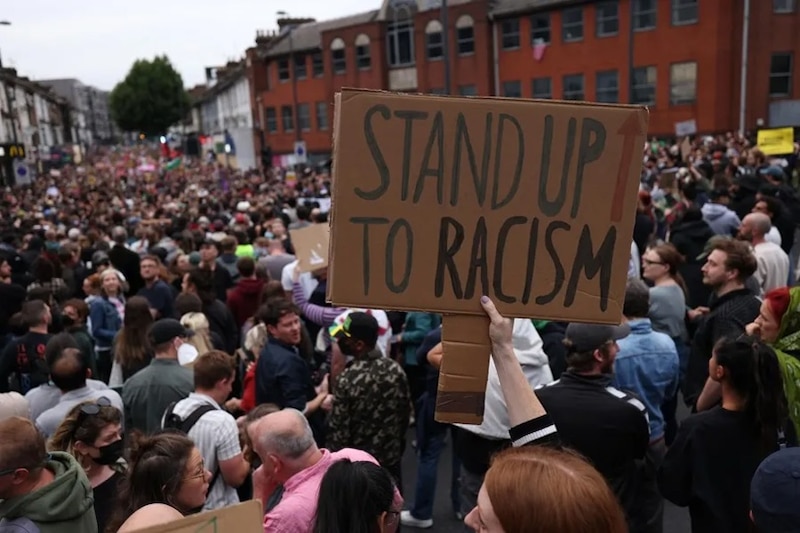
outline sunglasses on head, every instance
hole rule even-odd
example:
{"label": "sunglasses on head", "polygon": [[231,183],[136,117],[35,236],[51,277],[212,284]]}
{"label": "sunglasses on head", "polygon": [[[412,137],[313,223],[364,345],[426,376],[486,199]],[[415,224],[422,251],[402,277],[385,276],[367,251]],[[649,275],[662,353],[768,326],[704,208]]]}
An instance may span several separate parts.
{"label": "sunglasses on head", "polygon": [[102,407],[110,407],[111,403],[109,399],[105,397],[100,397],[93,403],[89,403],[81,406],[79,416],[77,420],[76,427],[80,427],[88,416],[96,416],[100,411]]}

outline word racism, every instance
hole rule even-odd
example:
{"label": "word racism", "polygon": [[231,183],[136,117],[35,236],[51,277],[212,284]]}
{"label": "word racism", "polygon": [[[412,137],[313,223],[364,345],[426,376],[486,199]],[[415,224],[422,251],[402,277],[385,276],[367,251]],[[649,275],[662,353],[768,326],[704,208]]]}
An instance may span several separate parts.
{"label": "word racism", "polygon": [[[347,222],[354,255],[361,260],[362,282],[357,300],[402,301],[399,295],[423,309],[469,313],[466,303],[487,294],[511,310],[551,305],[551,311],[575,306],[577,295],[591,293],[591,298],[576,301],[595,305],[594,315],[607,311],[615,257],[622,245],[629,252],[633,213],[631,202],[624,203],[635,139],[643,135],[637,114],[626,108],[630,120],[610,131],[605,121],[594,117],[589,106],[551,106],[543,113],[542,104],[526,104],[538,111],[525,113],[525,106],[496,105],[479,109],[452,105],[409,107],[376,103],[362,111],[363,122],[347,129],[359,132],[363,155],[350,184],[341,183],[333,226]],[[628,228],[617,227],[627,209]],[[336,179],[344,174],[339,167]]]}

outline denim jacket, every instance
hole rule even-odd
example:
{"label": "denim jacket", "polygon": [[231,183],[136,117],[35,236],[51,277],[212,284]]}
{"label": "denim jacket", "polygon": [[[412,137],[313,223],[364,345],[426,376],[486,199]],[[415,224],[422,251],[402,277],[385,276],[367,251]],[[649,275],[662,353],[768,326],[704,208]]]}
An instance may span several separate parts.
{"label": "denim jacket", "polygon": [[90,308],[91,334],[95,341],[97,350],[106,350],[111,349],[114,337],[122,326],[122,321],[118,311],[114,304],[107,299],[102,297],[92,300]]}
{"label": "denim jacket", "polygon": [[628,321],[631,331],[629,336],[617,342],[619,349],[614,366],[613,386],[634,394],[640,399],[647,409],[649,419],[651,442],[664,436],[664,420],[661,409],[663,403],[674,396],[678,388],[679,374],[679,359],[674,341],[668,335],[653,331],[650,319],[645,318]]}

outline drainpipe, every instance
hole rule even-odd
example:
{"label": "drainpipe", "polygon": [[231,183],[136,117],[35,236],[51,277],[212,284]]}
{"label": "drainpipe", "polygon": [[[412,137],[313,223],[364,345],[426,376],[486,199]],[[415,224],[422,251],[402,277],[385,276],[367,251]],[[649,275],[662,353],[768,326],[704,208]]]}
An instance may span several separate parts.
{"label": "drainpipe", "polygon": [[744,0],[743,11],[743,23],[742,46],[741,56],[740,87],[739,124],[739,133],[742,137],[745,133],[746,123],[746,108],[747,86],[748,56],[749,24],[750,8],[750,4],[749,0]]}
{"label": "drainpipe", "polygon": [[450,95],[452,90],[451,83],[451,70],[450,53],[449,38],[450,34],[449,30],[448,9],[449,11],[447,0],[442,0],[440,14],[440,22],[442,26],[443,35],[442,44],[443,51],[444,83],[444,91],[446,95]]}
{"label": "drainpipe", "polygon": [[500,78],[499,63],[498,35],[497,26],[497,22],[493,14],[491,12],[488,17],[492,28],[492,50],[493,72],[493,95],[495,96],[499,95]]}

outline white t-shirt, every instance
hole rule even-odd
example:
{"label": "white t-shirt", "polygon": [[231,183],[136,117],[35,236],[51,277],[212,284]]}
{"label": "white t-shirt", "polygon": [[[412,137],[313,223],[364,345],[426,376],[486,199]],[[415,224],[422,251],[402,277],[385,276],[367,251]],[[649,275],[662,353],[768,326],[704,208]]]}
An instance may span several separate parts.
{"label": "white t-shirt", "polygon": [[772,226],[769,231],[765,236],[766,241],[771,242],[779,246],[782,244],[782,239],[780,233],[776,227]]}
{"label": "white t-shirt", "polygon": [[[281,282],[284,290],[291,294],[293,287],[293,283],[294,271],[300,261],[296,260],[284,266],[281,273]],[[298,280],[301,285],[302,286],[305,298],[308,299],[319,284],[318,280],[312,276],[312,274],[308,272],[300,273]]]}
{"label": "white t-shirt", "polygon": [[754,246],[754,252],[757,262],[757,268],[755,275],[763,294],[773,289],[786,286],[788,282],[790,263],[788,255],[784,252],[782,248],[773,242],[764,242]]}

